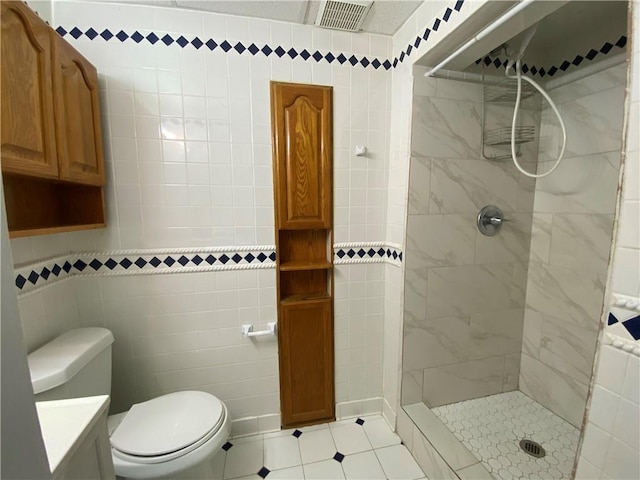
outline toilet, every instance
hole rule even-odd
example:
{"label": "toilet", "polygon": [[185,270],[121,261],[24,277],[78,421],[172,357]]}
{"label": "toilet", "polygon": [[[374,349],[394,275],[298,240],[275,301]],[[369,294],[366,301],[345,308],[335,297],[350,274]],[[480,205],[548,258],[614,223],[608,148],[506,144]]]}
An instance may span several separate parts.
{"label": "toilet", "polygon": [[[213,458],[228,439],[231,427],[231,420],[225,404],[213,395],[198,391],[183,391],[163,395],[132,406],[129,411],[108,417],[108,424],[113,462],[116,475],[126,479],[156,479],[213,478]],[[111,346],[114,340],[112,333],[108,329],[95,327],[70,330],[29,355],[28,360],[36,401],[42,401],[110,394],[111,382]]]}

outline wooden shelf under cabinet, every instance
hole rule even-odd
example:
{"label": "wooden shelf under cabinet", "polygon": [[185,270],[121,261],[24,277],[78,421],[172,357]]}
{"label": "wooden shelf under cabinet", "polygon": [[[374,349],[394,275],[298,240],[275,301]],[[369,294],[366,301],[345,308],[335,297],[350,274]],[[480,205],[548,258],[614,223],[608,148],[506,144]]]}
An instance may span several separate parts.
{"label": "wooden shelf under cabinet", "polygon": [[106,227],[103,193],[103,188],[99,186],[82,185],[62,182],[54,182],[47,180],[25,176],[13,175],[5,172],[3,176],[4,192],[10,238],[101,228]]}

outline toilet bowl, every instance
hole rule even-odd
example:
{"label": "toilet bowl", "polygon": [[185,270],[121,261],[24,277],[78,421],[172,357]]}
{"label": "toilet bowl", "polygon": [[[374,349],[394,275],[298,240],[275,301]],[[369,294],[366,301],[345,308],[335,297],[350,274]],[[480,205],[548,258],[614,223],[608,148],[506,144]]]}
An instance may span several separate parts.
{"label": "toilet bowl", "polygon": [[230,435],[231,422],[225,405],[215,397],[207,393],[195,391],[186,391],[164,395],[134,406],[127,412],[110,416],[108,422],[114,468],[119,477],[135,479],[160,478],[213,478],[212,459]]}
{"label": "toilet bowl", "polygon": [[214,396],[204,392],[194,391],[184,391],[161,396],[140,404],[134,405],[128,412],[110,416],[108,422],[114,468],[119,477],[134,479],[161,478],[213,478],[212,459],[229,437],[231,426],[230,419],[225,405]]}
{"label": "toilet bowl", "polygon": [[[163,395],[132,406],[129,411],[109,416],[108,425],[114,469],[117,477],[127,479],[198,479],[214,477],[213,459],[230,435],[231,419],[223,402],[211,394],[199,391],[183,391]],[[90,396],[109,393],[111,378],[111,346],[114,337],[109,330],[102,328],[82,328],[69,331],[29,355],[29,364],[34,391],[37,401]]]}

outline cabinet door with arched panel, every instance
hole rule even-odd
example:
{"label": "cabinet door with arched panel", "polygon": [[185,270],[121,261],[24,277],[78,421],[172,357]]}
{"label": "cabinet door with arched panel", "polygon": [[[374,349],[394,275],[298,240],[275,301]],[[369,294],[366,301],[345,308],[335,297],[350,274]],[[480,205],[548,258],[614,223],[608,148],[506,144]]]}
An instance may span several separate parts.
{"label": "cabinet door with arched panel", "polygon": [[69,44],[52,32],[53,54],[53,76],[56,134],[60,175],[61,180],[85,184],[104,185],[103,150],[102,144],[97,69]]}
{"label": "cabinet door with arched panel", "polygon": [[276,212],[279,228],[284,229],[328,229],[332,223],[332,177],[331,173],[332,157],[332,87],[271,82],[273,148],[274,158],[279,159],[274,164],[274,176],[280,187],[276,192]]}
{"label": "cabinet door with arched panel", "polygon": [[58,166],[55,140],[52,92],[50,28],[41,20],[23,3],[1,1],[0,5],[1,41],[1,137],[0,154],[3,172],[47,178],[58,178]]}

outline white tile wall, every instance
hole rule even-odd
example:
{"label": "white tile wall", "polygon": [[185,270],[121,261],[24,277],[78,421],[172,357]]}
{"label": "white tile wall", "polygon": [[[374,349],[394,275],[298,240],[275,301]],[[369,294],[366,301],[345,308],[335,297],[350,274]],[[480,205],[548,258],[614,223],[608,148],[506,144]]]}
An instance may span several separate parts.
{"label": "white tile wall", "polygon": [[[80,38],[64,37],[99,68],[108,181],[106,191],[109,228],[97,231],[13,240],[12,245],[16,265],[72,251],[270,244],[274,242],[269,103],[269,80],[324,84],[334,86],[334,193],[336,242],[384,241],[386,230],[387,185],[391,75],[387,70],[288,59],[236,53],[157,43]],[[72,326],[102,324],[114,330],[114,410],[121,410],[152,395],[188,388],[206,388],[227,401],[234,418],[277,414],[279,410],[276,344],[268,339],[253,343],[240,337],[239,324],[249,321],[259,328],[275,318],[275,278],[273,270],[142,276],[79,277],[22,297],[21,304],[29,351]],[[55,26],[120,32],[195,37],[276,47],[354,53],[384,60],[391,54],[391,37],[326,31],[307,26],[158,7],[59,1],[54,3]],[[336,267],[336,380],[337,402],[356,402],[382,396],[382,356],[385,265],[371,264]],[[54,298],[68,299],[51,322]],[[367,145],[367,158],[353,156],[355,144]]]}
{"label": "white tile wall", "polygon": [[640,405],[638,401],[640,370],[640,358],[610,345],[604,345],[600,350],[599,364],[597,369],[594,388],[577,469],[576,478],[602,478],[631,479],[640,478],[640,451],[638,441],[640,437]]}
{"label": "white tile wall", "polygon": [[[107,191],[111,236],[110,248],[150,248],[176,246],[274,244],[269,111],[269,80],[331,84],[334,88],[334,122],[335,242],[360,241],[379,241],[384,238],[387,172],[390,76],[386,70],[293,59],[287,57],[225,53],[219,47],[215,51],[155,43],[112,40],[106,42],[97,36],[93,41],[83,36],[75,41],[69,34],[65,37],[95,64],[101,74],[103,113],[111,134],[106,143],[111,177]],[[335,47],[351,48],[353,34],[317,30],[312,27],[189,11],[175,12],[180,21],[167,21],[175,11],[162,8],[73,2],[55,3],[55,22],[69,30],[76,25],[82,31],[89,29],[148,33],[181,35],[234,42],[277,47],[327,51]],[[383,59],[389,56],[391,40],[387,37],[359,33],[362,54]],[[367,145],[369,154],[365,158],[352,155],[356,144]]]}

